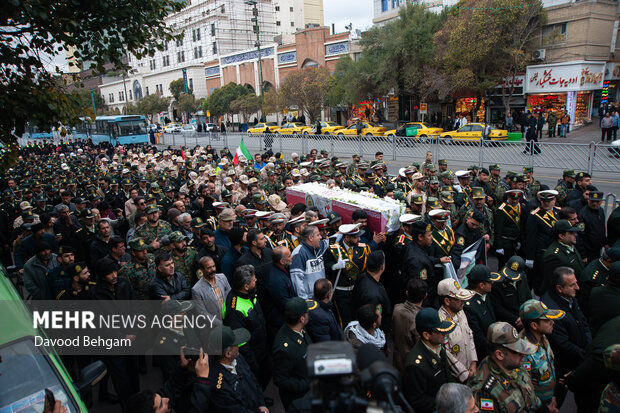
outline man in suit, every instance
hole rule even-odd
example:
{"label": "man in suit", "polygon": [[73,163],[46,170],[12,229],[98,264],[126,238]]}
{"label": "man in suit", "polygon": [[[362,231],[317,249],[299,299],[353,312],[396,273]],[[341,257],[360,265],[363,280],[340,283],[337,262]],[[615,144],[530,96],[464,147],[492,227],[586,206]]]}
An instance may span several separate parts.
{"label": "man in suit", "polygon": [[[540,299],[549,308],[559,309],[565,312],[565,317],[555,321],[552,334],[548,336],[555,358],[555,364],[557,377],[561,377],[576,368],[585,355],[587,346],[592,342],[592,336],[587,321],[575,298],[579,288],[574,271],[568,267],[559,267],[554,270],[550,288]],[[566,394],[565,386],[556,386],[557,405],[561,406]]]}
{"label": "man in suit", "polygon": [[213,324],[214,326],[222,323],[222,309],[228,293],[232,290],[225,275],[221,273],[216,273],[216,264],[212,257],[208,256],[204,256],[199,260],[201,269],[197,270],[202,273],[202,276],[192,288],[192,298],[195,304],[196,311],[200,314],[210,317],[216,316]]}

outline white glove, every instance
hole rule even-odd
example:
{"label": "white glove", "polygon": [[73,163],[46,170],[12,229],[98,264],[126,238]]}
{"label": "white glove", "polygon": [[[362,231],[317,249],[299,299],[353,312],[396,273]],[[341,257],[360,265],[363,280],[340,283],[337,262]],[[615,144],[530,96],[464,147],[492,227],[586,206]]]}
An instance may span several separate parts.
{"label": "white glove", "polygon": [[496,253],[501,255],[505,255],[505,253],[504,249],[499,249],[495,251],[497,252]]}
{"label": "white glove", "polygon": [[344,269],[348,260],[343,260],[339,259],[337,263],[333,264],[331,268],[334,270]]}
{"label": "white glove", "polygon": [[521,247],[521,243],[519,242],[517,242],[516,250],[519,250]]}
{"label": "white glove", "polygon": [[530,269],[532,269],[534,264],[533,260],[526,260],[525,263],[526,267]]}

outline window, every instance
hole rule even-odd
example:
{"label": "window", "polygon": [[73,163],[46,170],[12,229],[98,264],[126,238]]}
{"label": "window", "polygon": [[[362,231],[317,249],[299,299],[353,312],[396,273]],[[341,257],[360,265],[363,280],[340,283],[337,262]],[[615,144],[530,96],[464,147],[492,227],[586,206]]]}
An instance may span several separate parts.
{"label": "window", "polygon": [[149,61],[150,69],[151,70],[155,70],[156,68],[156,64],[155,60],[151,60]]}
{"label": "window", "polygon": [[200,28],[197,28],[192,30],[192,38],[194,42],[202,40],[201,39],[200,32]]}
{"label": "window", "polygon": [[213,42],[212,46],[213,54],[217,54],[217,43],[215,42]]}
{"label": "window", "polygon": [[146,125],[143,121],[136,120],[138,121],[124,121],[118,122],[119,132],[120,136],[125,136],[141,134],[147,134]]}
{"label": "window", "polygon": [[291,27],[294,27],[295,23],[294,25],[294,22],[290,22]]}
{"label": "window", "polygon": [[213,22],[211,25],[211,36],[215,36],[215,30],[216,32],[215,25]]}
{"label": "window", "polygon": [[275,10],[276,12],[280,11],[280,6],[275,6]]}
{"label": "window", "polygon": [[293,12],[294,10],[294,8],[292,7],[290,7],[290,12]]}
{"label": "window", "polygon": [[221,13],[224,14],[225,14],[225,5],[222,5],[221,8]]}
{"label": "window", "polygon": [[193,79],[191,78],[188,80],[189,84],[189,89],[192,90],[193,90]]}
{"label": "window", "polygon": [[276,21],[276,26],[281,26],[281,22],[280,21]]}
{"label": "window", "polygon": [[119,102],[121,102],[125,100],[124,97],[124,93],[125,92],[121,91],[119,93]]}
{"label": "window", "polygon": [[183,43],[183,39],[178,39],[180,40],[176,40],[176,46],[178,47],[182,47]]}
{"label": "window", "polygon": [[167,56],[163,56],[163,59],[162,66],[165,67],[169,66],[170,64],[169,56],[165,55]]}
{"label": "window", "polygon": [[132,91],[133,90],[129,89],[129,100],[133,100]]}
{"label": "window", "polygon": [[149,86],[145,87],[145,91],[147,96],[150,94],[149,91],[149,87],[147,87]]}
{"label": "window", "polygon": [[112,103],[114,102],[114,95],[115,94],[111,93],[109,95],[109,102]]}
{"label": "window", "polygon": [[549,25],[542,27],[542,40],[541,42],[543,46],[550,45],[565,43],[566,41],[566,23],[559,23],[557,24]]}
{"label": "window", "polygon": [[194,57],[195,59],[200,58],[202,58],[202,47],[200,46],[194,48]]}
{"label": "window", "polygon": [[381,0],[381,12],[387,12],[388,8],[388,0]]}
{"label": "window", "polygon": [[164,42],[163,51],[168,51],[168,42],[166,42],[168,41]]}
{"label": "window", "polygon": [[184,51],[178,51],[177,54],[178,59],[178,63],[183,63],[185,60]]}

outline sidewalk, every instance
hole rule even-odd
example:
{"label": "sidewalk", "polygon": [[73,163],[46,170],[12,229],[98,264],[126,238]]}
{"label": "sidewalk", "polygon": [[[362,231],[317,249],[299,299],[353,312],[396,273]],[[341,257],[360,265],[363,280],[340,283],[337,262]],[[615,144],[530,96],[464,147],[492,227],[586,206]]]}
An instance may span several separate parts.
{"label": "sidewalk", "polygon": [[572,126],[566,138],[558,139],[560,138],[548,138],[547,130],[543,131],[543,137],[541,142],[546,142],[577,143],[583,143],[588,144],[591,142],[599,143],[601,136],[601,130],[599,126],[599,120],[598,116],[593,116],[590,124],[577,127]]}

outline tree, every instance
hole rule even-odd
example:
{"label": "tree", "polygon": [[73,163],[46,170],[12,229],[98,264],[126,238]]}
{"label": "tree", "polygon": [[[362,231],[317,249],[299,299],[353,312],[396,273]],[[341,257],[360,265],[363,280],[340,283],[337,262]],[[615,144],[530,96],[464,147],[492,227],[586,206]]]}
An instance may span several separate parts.
{"label": "tree", "polygon": [[[449,80],[442,85],[443,93],[450,93],[457,90],[470,90],[476,94],[476,107],[472,115],[475,121],[485,91],[499,84],[501,80],[516,76],[517,72],[525,68],[532,45],[533,36],[545,19],[542,4],[539,0],[524,2],[520,0],[463,0],[450,15],[435,40],[437,53],[438,65]],[[504,103],[509,111],[509,94],[504,93]]]}
{"label": "tree", "polygon": [[[181,94],[185,93],[185,83],[182,77],[178,79],[170,82],[169,86],[169,90],[170,92],[173,96],[176,101],[178,101],[181,95]],[[189,93],[190,94],[194,94],[193,93],[192,89],[188,89]]]}
{"label": "tree", "polygon": [[230,106],[231,102],[238,98],[238,97],[252,93],[248,88],[234,83],[229,83],[223,87],[215,90],[203,103],[202,107],[205,112],[210,111],[211,115],[217,117],[230,113],[231,113]]}
{"label": "tree", "polygon": [[195,98],[193,94],[182,93],[177,100],[177,105],[179,112],[180,110],[184,115],[188,113],[195,112],[201,108],[200,104]]}
{"label": "tree", "polygon": [[264,96],[263,111],[268,114],[277,113],[281,113],[286,107],[281,93],[275,88],[270,88],[265,94]]}
{"label": "tree", "polygon": [[326,68],[320,67],[310,67],[290,73],[279,88],[286,106],[296,106],[301,112],[309,117],[309,121],[312,123],[319,117],[321,110],[326,103],[328,93],[330,85],[330,73]]}
{"label": "tree", "polygon": [[138,106],[140,113],[144,114],[147,119],[149,124],[153,123],[153,114],[165,111],[168,109],[170,98],[158,96],[157,94],[151,94],[144,97],[138,102]]}
{"label": "tree", "polygon": [[94,97],[94,100],[98,115],[99,114],[103,113],[105,102],[101,96],[98,91],[93,91],[91,97],[91,90],[82,88],[71,91],[71,95],[78,100],[78,111],[81,116],[94,117],[94,113],[92,101]]}
{"label": "tree", "polygon": [[138,104],[131,103],[127,103],[123,109],[123,114],[128,115],[137,115],[142,113]]}
{"label": "tree", "polygon": [[0,96],[0,106],[5,110],[0,120],[0,140],[6,145],[16,142],[16,137],[23,134],[27,123],[38,126],[42,130],[47,130],[59,123],[75,125],[80,114],[79,99],[66,93],[64,80],[45,69],[50,56],[72,50],[74,58],[80,61],[90,61],[99,74],[104,71],[104,64],[109,63],[123,70],[128,70],[128,65],[123,62],[129,52],[139,58],[153,55],[157,49],[163,49],[163,40],[173,40],[178,37],[163,21],[164,17],[183,8],[185,3],[173,0],[130,0],[121,2],[110,0],[91,1],[73,0],[54,2],[43,0],[18,1],[13,0],[0,9]]}
{"label": "tree", "polygon": [[231,113],[241,113],[244,123],[247,123],[249,114],[250,115],[257,112],[261,108],[260,99],[259,97],[253,94],[245,94],[232,101],[230,105],[230,109]]}

